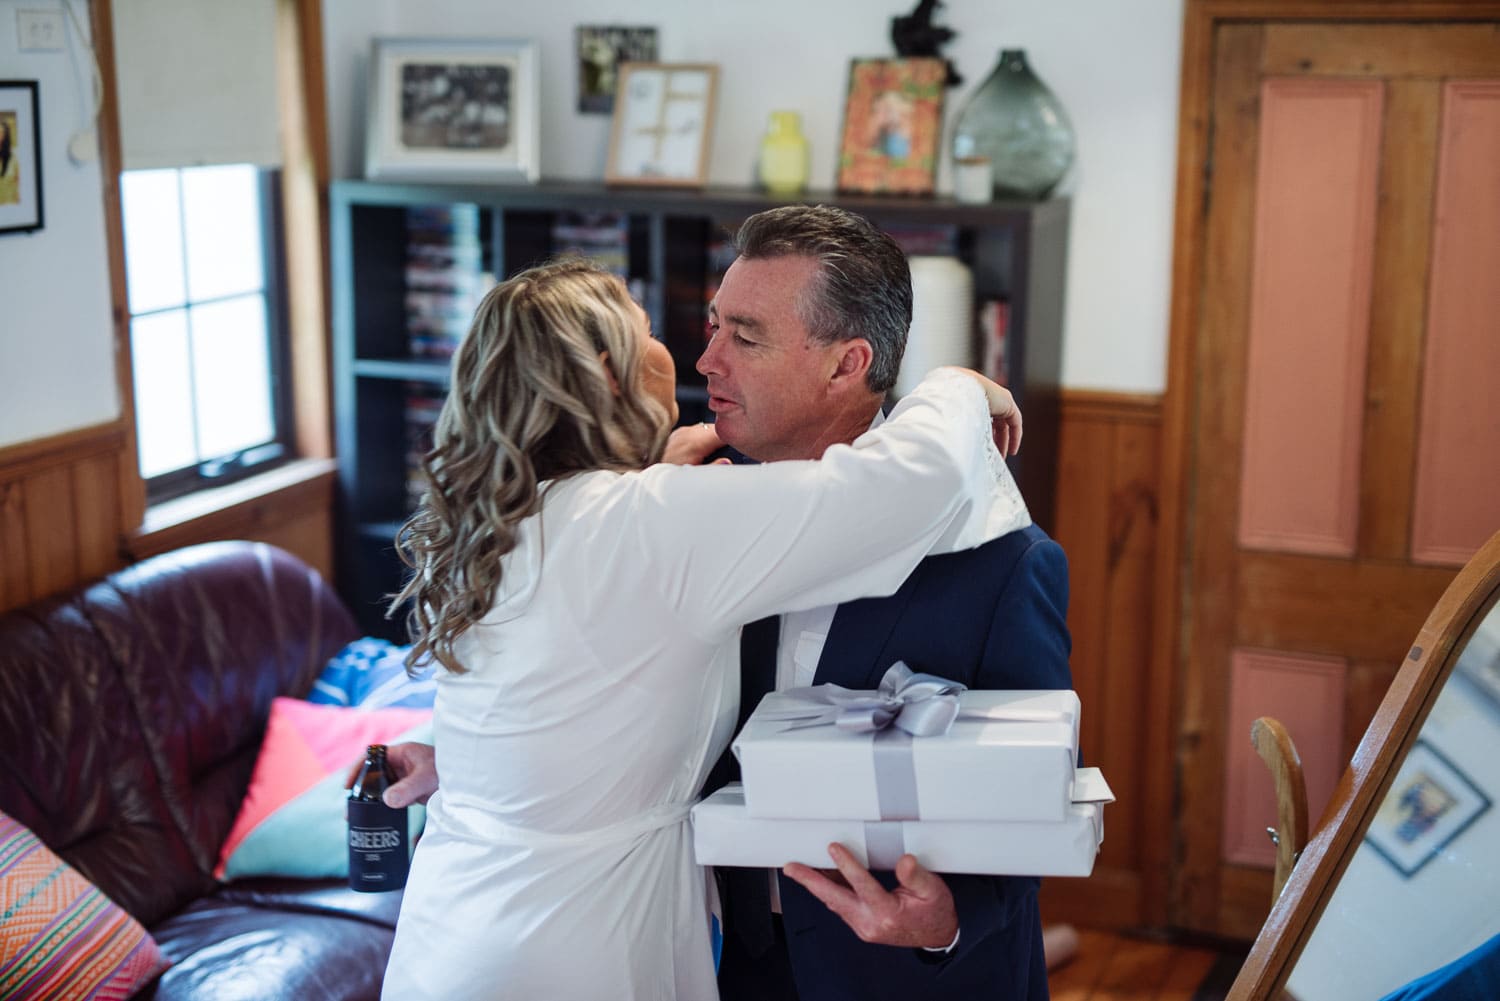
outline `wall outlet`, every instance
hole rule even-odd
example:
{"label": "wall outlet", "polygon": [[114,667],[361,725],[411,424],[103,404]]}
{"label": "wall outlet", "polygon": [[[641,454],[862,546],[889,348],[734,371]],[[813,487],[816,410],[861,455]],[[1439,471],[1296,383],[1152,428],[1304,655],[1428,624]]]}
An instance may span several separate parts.
{"label": "wall outlet", "polygon": [[18,39],[21,52],[51,51],[62,51],[66,49],[67,38],[63,12],[59,9],[44,10],[30,9],[19,9],[17,13]]}

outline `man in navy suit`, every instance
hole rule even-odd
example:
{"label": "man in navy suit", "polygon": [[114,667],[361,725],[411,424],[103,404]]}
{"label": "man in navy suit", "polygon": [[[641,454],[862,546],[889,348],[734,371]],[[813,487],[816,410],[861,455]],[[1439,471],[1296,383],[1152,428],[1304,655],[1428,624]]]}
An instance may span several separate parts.
{"label": "man in navy suit", "polygon": [[[748,219],[735,238],[739,255],[726,274],[710,311],[712,340],[699,362],[720,438],[753,461],[818,458],[831,445],[850,442],[880,420],[880,406],[896,379],[911,317],[911,276],[901,248],[861,217],[834,208],[791,206],[762,212]],[[868,873],[840,846],[829,847],[837,875],[790,864],[779,878],[758,870],[722,870],[726,935],[719,984],[724,999],[799,998],[803,1001],[846,999],[1045,999],[1048,993],[1035,878],[936,876],[907,855],[893,873]],[[1030,525],[972,550],[927,558],[894,595],[769,619],[747,626],[742,637],[742,721],[768,690],[831,681],[851,688],[873,688],[894,661],[980,689],[1070,689],[1067,566],[1061,548],[1039,529]],[[736,776],[728,754],[708,781],[707,792]]]}

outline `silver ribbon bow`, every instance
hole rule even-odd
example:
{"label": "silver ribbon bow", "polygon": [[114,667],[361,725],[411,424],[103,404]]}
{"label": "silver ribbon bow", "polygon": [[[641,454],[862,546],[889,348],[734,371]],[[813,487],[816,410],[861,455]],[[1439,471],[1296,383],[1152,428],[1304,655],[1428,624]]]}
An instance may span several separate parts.
{"label": "silver ribbon bow", "polygon": [[856,734],[878,732],[892,726],[913,736],[923,737],[945,735],[959,714],[959,693],[966,690],[966,685],[933,675],[913,672],[903,661],[896,661],[885,673],[875,691],[853,690],[834,684],[827,684],[789,689],[781,694],[799,703],[795,706],[766,713],[768,720],[789,723],[788,730],[833,724],[841,731]]}
{"label": "silver ribbon bow", "polygon": [[[786,730],[834,724],[841,732],[870,735],[879,814],[882,821],[919,819],[919,797],[912,751],[912,738],[946,735],[960,712],[958,695],[966,686],[940,677],[914,672],[901,660],[888,668],[875,692],[853,690],[830,684],[791,689],[781,694],[795,702],[794,706],[765,713],[768,720],[790,723]],[[884,845],[888,850],[900,845]]]}

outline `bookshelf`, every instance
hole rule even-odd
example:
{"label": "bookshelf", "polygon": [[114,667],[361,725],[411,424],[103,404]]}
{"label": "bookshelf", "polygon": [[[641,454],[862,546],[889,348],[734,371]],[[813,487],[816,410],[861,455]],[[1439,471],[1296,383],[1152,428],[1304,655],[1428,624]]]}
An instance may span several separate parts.
{"label": "bookshelf", "polygon": [[[683,423],[710,418],[702,378],[693,367],[704,342],[705,305],[727,261],[724,239],[747,215],[786,202],[752,189],[710,188],[699,191],[611,189],[597,182],[547,181],[526,187],[347,181],[330,186],[335,422],[339,469],[338,586],[368,634],[403,641],[401,623],[383,620],[383,596],[399,588],[402,572],[392,539],[417,496],[413,468],[447,386],[450,345],[466,328],[473,304],[489,284],[570,248],[586,251],[625,278],[675,359]],[[1070,205],[1066,199],[962,204],[947,198],[869,197],[810,191],[801,201],[837,205],[865,215],[913,252],[953,253],[972,270],[976,313],[975,362],[993,354],[996,317],[1003,317],[1007,378],[1026,415],[1026,438],[1021,455],[1010,461],[1037,522],[1049,531],[1053,526],[1064,278]]]}

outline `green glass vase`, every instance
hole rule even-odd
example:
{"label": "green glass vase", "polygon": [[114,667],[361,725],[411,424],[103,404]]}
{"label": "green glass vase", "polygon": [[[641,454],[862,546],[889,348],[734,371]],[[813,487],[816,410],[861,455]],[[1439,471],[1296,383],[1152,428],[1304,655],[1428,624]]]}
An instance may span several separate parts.
{"label": "green glass vase", "polygon": [[988,157],[996,197],[1042,198],[1052,191],[1072,164],[1075,148],[1074,130],[1059,99],[1030,69],[1023,49],[1005,49],[993,71],[970,96],[957,116],[952,141],[954,162],[972,163]]}

